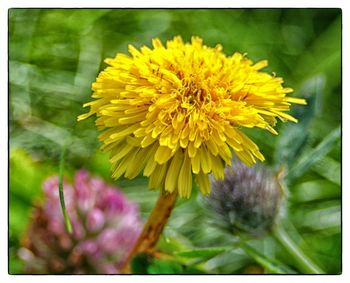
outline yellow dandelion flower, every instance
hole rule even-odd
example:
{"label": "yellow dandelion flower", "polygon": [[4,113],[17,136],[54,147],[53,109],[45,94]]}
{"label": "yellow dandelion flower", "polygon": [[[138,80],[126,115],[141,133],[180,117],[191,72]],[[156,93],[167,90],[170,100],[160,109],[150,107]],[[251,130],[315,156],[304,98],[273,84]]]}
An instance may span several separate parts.
{"label": "yellow dandelion flower", "polygon": [[184,43],[181,37],[177,36],[163,45],[159,39],[152,39],[153,49],[144,46],[139,50],[129,44],[130,56],[118,53],[115,58],[104,60],[110,66],[100,73],[92,87],[94,101],[84,104],[90,107],[90,112],[79,116],[78,121],[96,113],[96,124],[102,132],[100,139],[103,143],[102,149],[110,154],[114,179],[123,175],[131,179],[135,177],[143,170],[143,175],[149,177],[149,187],[162,189],[168,192],[178,192],[180,197],[190,197],[192,188],[192,176],[194,175],[202,193],[207,195],[210,191],[208,173],[212,173],[216,179],[223,179],[225,164],[231,165],[232,153],[248,165],[254,164],[256,159],[265,160],[258,146],[242,132],[240,128],[261,128],[277,134],[273,128],[277,120],[298,122],[295,118],[288,114],[291,103],[306,104],[305,100],[286,96],[293,90],[282,86],[283,79],[259,70],[267,66],[267,60],[254,63],[244,55],[235,52],[232,56],[225,56],[220,45],[213,48],[205,46],[199,37],[193,37],[191,43]]}

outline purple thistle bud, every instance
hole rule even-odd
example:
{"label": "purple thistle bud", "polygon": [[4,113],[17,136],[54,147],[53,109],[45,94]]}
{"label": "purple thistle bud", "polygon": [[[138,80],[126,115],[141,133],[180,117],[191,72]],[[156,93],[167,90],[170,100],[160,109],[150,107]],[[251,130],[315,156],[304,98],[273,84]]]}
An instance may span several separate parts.
{"label": "purple thistle bud", "polygon": [[279,215],[282,197],[282,189],[276,177],[267,168],[260,166],[248,167],[237,160],[233,160],[233,167],[226,167],[225,172],[224,179],[220,181],[212,180],[212,190],[210,195],[206,198],[204,202],[209,211],[214,223],[224,229],[234,233],[244,232],[254,236],[260,236],[272,228]]}
{"label": "purple thistle bud", "polygon": [[73,234],[68,234],[65,227],[58,194],[58,177],[48,178],[43,185],[45,196],[45,201],[42,205],[34,207],[32,220],[22,247],[19,251],[19,255],[25,265],[26,272],[36,274],[117,274],[119,270],[135,243],[141,231],[142,225],[137,204],[132,203],[117,189],[105,183],[99,178],[90,176],[85,170],[80,170],[76,174],[72,185],[64,181],[64,192],[67,211],[73,227]]}

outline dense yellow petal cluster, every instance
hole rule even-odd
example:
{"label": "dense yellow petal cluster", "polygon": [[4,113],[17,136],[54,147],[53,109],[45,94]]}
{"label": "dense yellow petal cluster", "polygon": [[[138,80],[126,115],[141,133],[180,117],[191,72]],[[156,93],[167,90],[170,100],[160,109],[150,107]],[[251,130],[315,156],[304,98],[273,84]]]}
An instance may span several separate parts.
{"label": "dense yellow petal cluster", "polygon": [[286,96],[292,89],[282,87],[283,79],[259,70],[267,66],[267,61],[261,61],[255,64],[239,52],[226,57],[219,44],[214,49],[203,45],[201,38],[193,37],[191,43],[184,43],[180,37],[176,37],[164,46],[159,39],[152,39],[153,49],[143,46],[140,51],[129,45],[130,56],[118,53],[115,58],[104,61],[110,66],[101,72],[92,87],[94,92],[92,96],[95,100],[84,105],[90,107],[90,112],[80,116],[79,121],[96,113],[96,124],[103,132],[100,136],[103,150],[109,152],[112,165],[113,177],[117,179],[122,175],[131,179],[135,177],[143,170],[143,175],[149,177],[149,188],[162,188],[169,192],[178,191],[180,197],[190,197],[192,188],[192,176],[194,175],[202,193],[206,194],[210,192],[209,173],[213,173],[216,179],[223,179],[225,163],[231,165],[232,151],[236,154],[240,160],[249,165],[254,164],[256,159],[265,160],[257,145],[239,129],[245,127],[249,128],[258,127],[277,134],[273,127],[277,119],[298,121],[287,113],[292,103],[305,104],[305,100]]}

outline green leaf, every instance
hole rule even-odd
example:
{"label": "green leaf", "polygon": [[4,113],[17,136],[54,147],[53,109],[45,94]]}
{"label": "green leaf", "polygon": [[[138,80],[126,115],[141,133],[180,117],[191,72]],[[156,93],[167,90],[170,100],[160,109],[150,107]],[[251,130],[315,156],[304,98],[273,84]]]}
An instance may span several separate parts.
{"label": "green leaf", "polygon": [[302,78],[311,74],[320,73],[326,74],[328,82],[333,85],[335,84],[339,84],[340,80],[341,62],[341,15],[339,15],[313,43],[299,58],[298,64],[295,68],[295,72],[298,77]]}
{"label": "green leaf", "polygon": [[321,231],[317,233],[310,233],[304,236],[305,243],[300,247],[303,249],[307,249],[309,254],[314,258],[317,259],[318,263],[323,265],[321,267],[329,274],[341,274],[341,263],[342,255],[341,257],[342,248],[341,250],[342,240],[339,233],[335,234],[336,233],[330,234],[324,233],[324,231]]}
{"label": "green leaf", "polygon": [[169,227],[168,223],[164,230],[160,239],[157,244],[157,247],[164,252],[169,254],[173,254],[175,252],[186,250],[190,249],[192,246],[192,244],[188,238],[187,238],[176,230]]}
{"label": "green leaf", "polygon": [[24,231],[29,220],[29,216],[32,205],[32,203],[40,200],[43,196],[42,185],[43,180],[51,174],[55,174],[56,169],[49,164],[43,164],[34,160],[32,156],[23,150],[19,149],[13,149],[10,154],[9,187],[9,210],[10,233],[19,238]]}
{"label": "green leaf", "polygon": [[331,158],[327,156],[326,156],[313,165],[311,169],[328,180],[339,186],[340,186],[341,180],[340,171],[341,173],[340,163]]}
{"label": "green leaf", "polygon": [[294,273],[291,269],[286,267],[274,260],[268,258],[263,255],[254,249],[250,246],[244,243],[241,247],[244,251],[258,263],[266,269],[269,273],[276,274],[287,274]]}
{"label": "green leaf", "polygon": [[131,265],[131,269],[133,274],[184,274],[184,267],[181,263],[171,260],[162,260],[153,258],[150,254],[142,253],[135,256],[132,260]]}
{"label": "green leaf", "polygon": [[300,209],[295,212],[293,216],[294,221],[299,224],[299,228],[304,229],[310,229],[315,231],[332,229],[336,229],[340,234],[341,215],[340,204],[328,205],[326,202],[322,208],[321,203],[319,203],[320,208],[307,210],[308,209]]}
{"label": "green leaf", "polygon": [[155,259],[155,260],[151,261],[153,262],[148,266],[147,270],[148,274],[181,274],[183,273],[183,269],[182,265],[177,262],[173,261],[167,261]]}
{"label": "green leaf", "polygon": [[317,75],[308,79],[301,88],[300,93],[296,96],[306,98],[308,105],[297,105],[293,106],[293,115],[300,121],[296,124],[289,123],[282,129],[276,145],[276,148],[274,154],[274,159],[277,164],[287,163],[290,166],[294,161],[296,156],[300,154],[309,136],[309,130],[310,124],[318,113],[321,104],[325,86],[325,77],[322,75]]}
{"label": "green leaf", "polygon": [[231,274],[236,273],[250,263],[251,263],[250,257],[240,249],[233,249],[232,248],[226,252],[221,253],[204,263],[204,268],[215,273],[224,274]]}
{"label": "green leaf", "polygon": [[17,251],[14,249],[10,249],[9,252],[9,270],[9,274],[13,275],[14,274],[22,274],[23,272],[23,263],[18,257],[16,253]]}
{"label": "green leaf", "polygon": [[183,274],[208,274],[202,270],[197,268],[194,266],[184,266],[184,269]]}
{"label": "green leaf", "polygon": [[280,225],[276,225],[273,229],[273,234],[276,239],[285,249],[289,255],[289,256],[293,258],[294,262],[299,268],[300,271],[307,274],[324,274],[324,271],[310,258],[307,255],[300,247],[290,236],[288,232]]}
{"label": "green leaf", "polygon": [[318,180],[305,182],[299,184],[292,189],[291,193],[290,200],[298,202],[306,202],[325,199],[330,198],[340,198],[340,187],[333,183],[323,179]]}
{"label": "green leaf", "polygon": [[196,249],[178,252],[175,252],[176,255],[184,257],[193,258],[197,258],[201,257],[210,258],[215,256],[228,250],[228,247],[215,247],[211,248],[206,248]]}
{"label": "green leaf", "polygon": [[340,138],[340,131],[341,133],[340,127],[338,127],[330,133],[322,142],[318,144],[318,146],[309,152],[303,155],[299,160],[295,162],[294,166],[287,172],[287,178],[291,180],[301,176],[303,174],[312,166],[322,158],[328,154],[337,143]]}
{"label": "green leaf", "polygon": [[132,260],[130,265],[132,273],[133,274],[147,274],[147,270],[149,265],[151,264],[152,258],[151,256],[145,253],[140,253],[142,254],[137,254]]}

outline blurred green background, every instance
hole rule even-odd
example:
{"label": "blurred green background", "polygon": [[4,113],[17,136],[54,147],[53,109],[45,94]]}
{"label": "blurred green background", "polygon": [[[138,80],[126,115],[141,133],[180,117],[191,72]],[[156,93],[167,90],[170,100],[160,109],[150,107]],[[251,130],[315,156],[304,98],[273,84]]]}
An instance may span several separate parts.
{"label": "blurred green background", "polygon": [[[285,86],[294,88],[293,96],[307,98],[308,106],[294,106],[292,112],[299,120],[298,124],[278,124],[279,136],[275,137],[260,130],[246,131],[259,146],[267,159],[266,164],[276,169],[284,167],[289,194],[283,224],[291,237],[307,255],[328,273],[337,274],[341,272],[341,186],[340,169],[341,163],[340,133],[341,111],[341,9],[9,9],[9,53],[10,161],[10,218],[9,237],[10,273],[22,273],[23,267],[17,256],[17,252],[29,221],[32,204],[42,199],[41,184],[46,177],[58,173],[58,161],[62,145],[70,143],[66,174],[71,176],[76,169],[83,167],[111,182],[119,185],[128,196],[140,204],[142,217],[146,219],[159,192],[147,191],[147,180],[141,176],[131,181],[122,179],[117,181],[110,180],[110,167],[107,156],[98,151],[99,144],[93,118],[77,124],[76,117],[88,110],[82,108],[82,104],[90,100],[92,83],[101,69],[106,67],[102,60],[119,52],[126,53],[128,43],[137,46],[150,45],[152,38],[158,37],[164,42],[176,35],[181,35],[186,42],[194,35],[202,37],[206,45],[211,46],[221,43],[227,56],[239,50],[254,61],[268,59],[270,65],[265,71],[274,72],[285,79]],[[195,193],[189,201],[179,201],[159,245],[160,249],[174,257],[174,261],[164,263],[155,261],[147,273],[177,273],[188,272],[192,266],[199,267],[205,273],[245,273],[257,264],[257,258],[234,246],[235,237],[211,227]],[[300,272],[286,252],[270,235],[262,239],[251,240],[251,246],[266,256],[265,260],[280,264],[292,273]]]}

